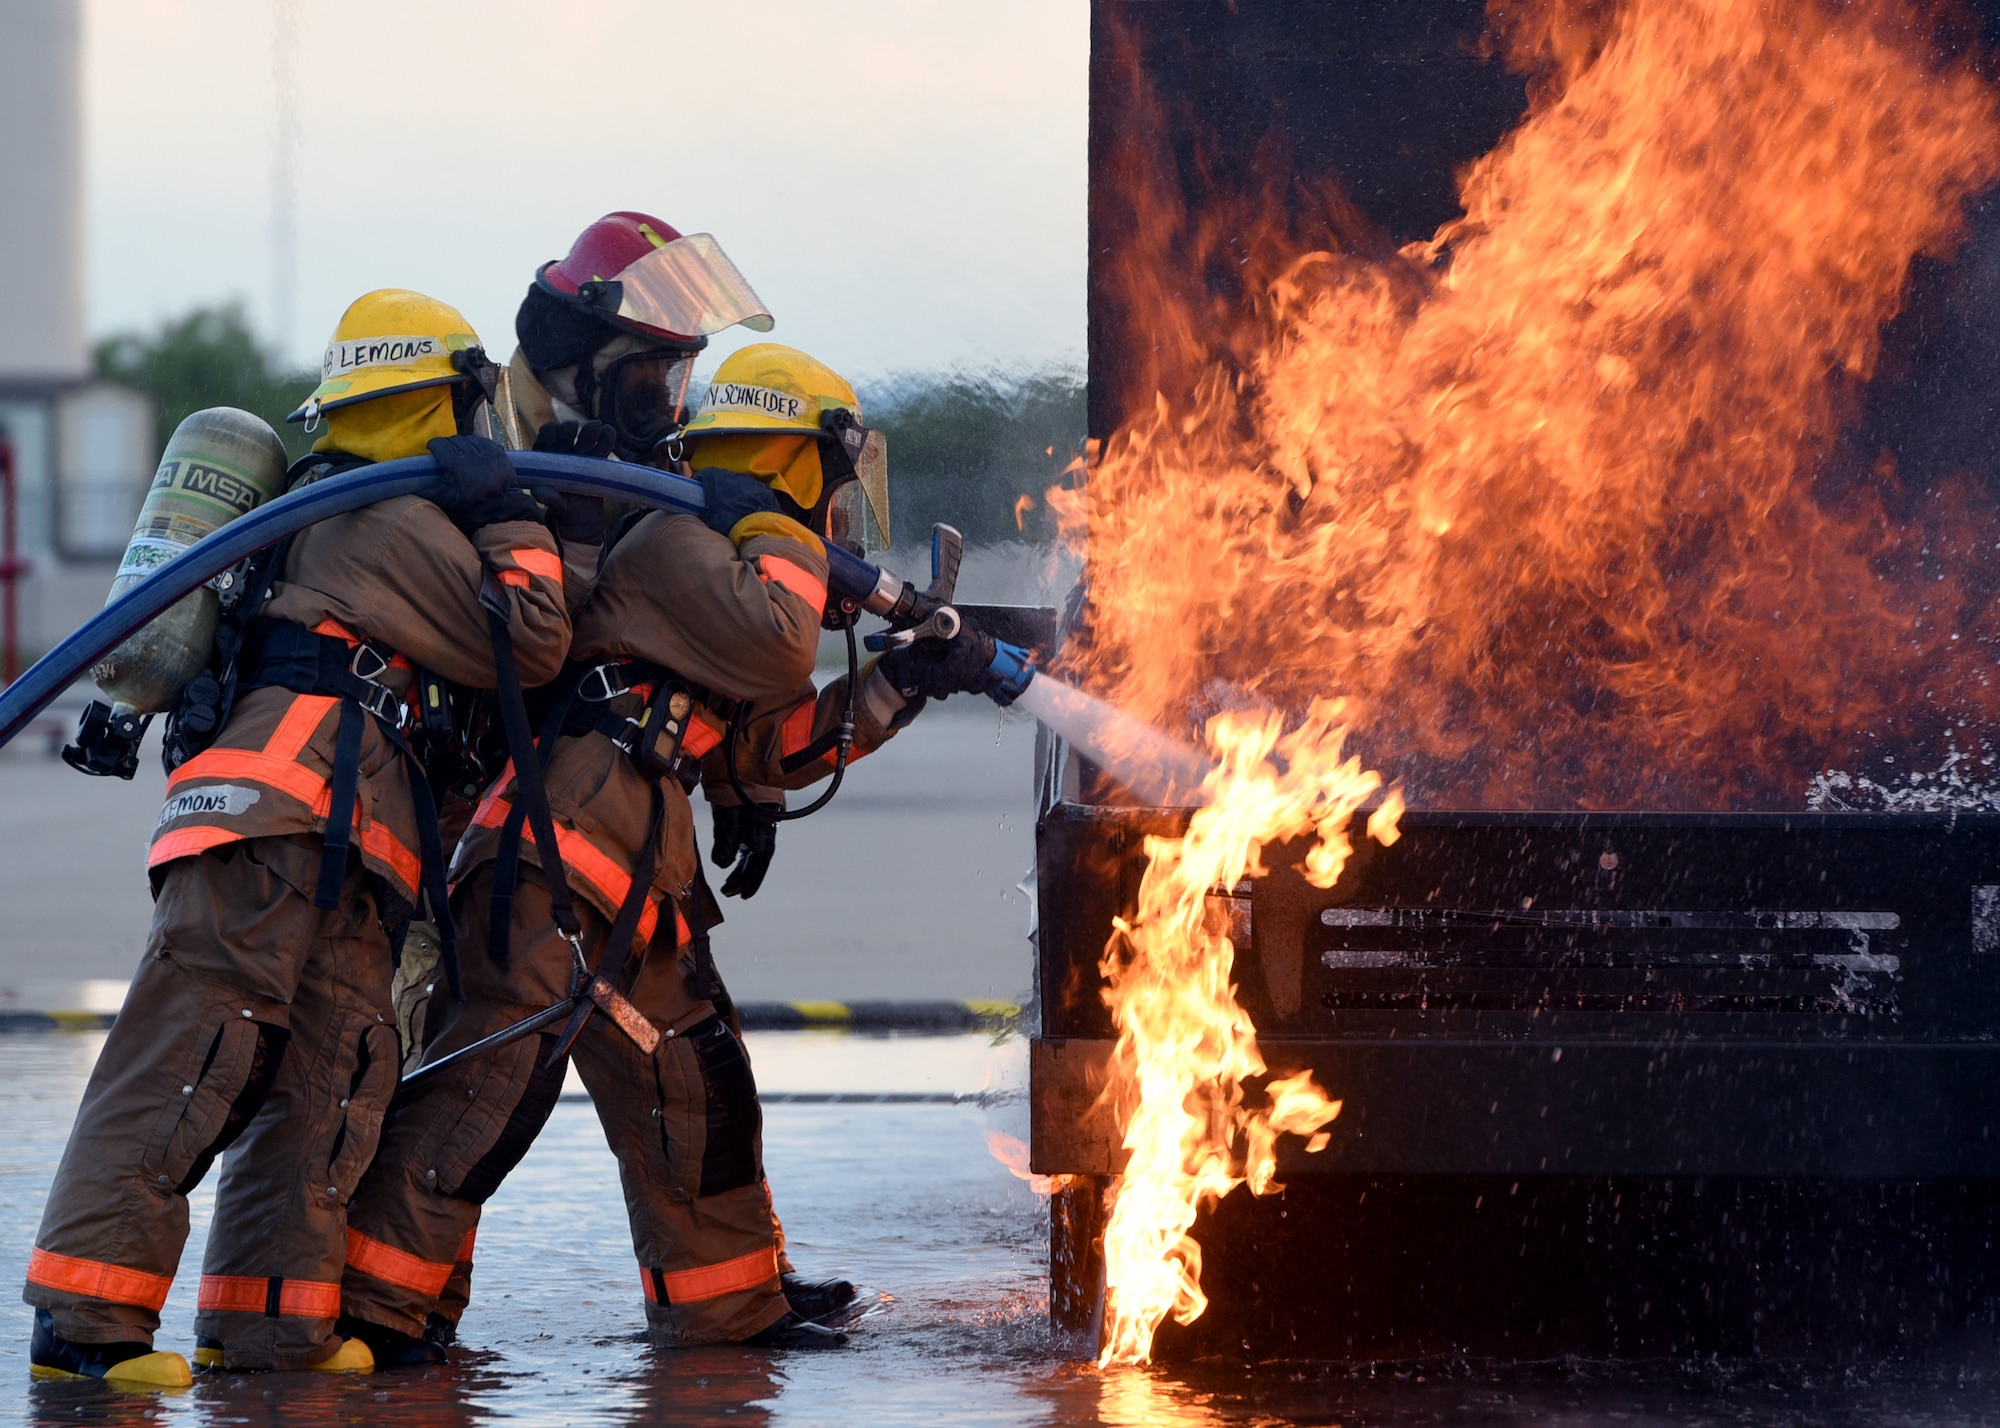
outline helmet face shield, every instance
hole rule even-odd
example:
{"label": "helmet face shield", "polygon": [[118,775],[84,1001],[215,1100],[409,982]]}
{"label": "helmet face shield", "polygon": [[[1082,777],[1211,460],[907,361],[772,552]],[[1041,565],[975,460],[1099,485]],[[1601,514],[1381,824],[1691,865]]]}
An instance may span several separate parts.
{"label": "helmet face shield", "polygon": [[822,414],[822,455],[829,484],[845,491],[851,487],[857,512],[851,526],[858,549],[885,550],[891,541],[886,441],[884,432],[863,426],[852,411],[835,406]]}
{"label": "helmet face shield", "polygon": [[598,416],[618,431],[621,445],[632,455],[642,456],[685,423],[687,394],[694,364],[693,352],[655,349],[626,354],[612,361],[599,380]]}
{"label": "helmet face shield", "polygon": [[810,523],[824,526],[820,533],[829,542],[861,555],[879,547],[871,545],[868,539],[870,533],[865,497],[858,482],[850,479],[831,490],[823,500],[823,518]]}
{"label": "helmet face shield", "polygon": [[577,295],[589,305],[613,313],[622,322],[658,332],[691,338],[711,336],[739,323],[757,332],[770,331],[774,320],[746,280],[710,234],[695,234],[677,238],[639,257],[610,280],[582,283]]}

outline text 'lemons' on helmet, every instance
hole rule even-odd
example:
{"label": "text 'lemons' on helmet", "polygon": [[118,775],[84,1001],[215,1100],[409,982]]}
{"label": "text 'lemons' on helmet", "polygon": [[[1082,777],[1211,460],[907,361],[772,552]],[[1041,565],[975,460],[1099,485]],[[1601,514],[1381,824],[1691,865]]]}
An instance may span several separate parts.
{"label": "text 'lemons' on helmet", "polygon": [[478,335],[461,313],[443,302],[409,290],[386,289],[368,293],[351,304],[343,314],[326,348],[319,385],[287,421],[306,421],[322,413],[393,393],[474,380],[473,364],[459,354],[483,353]]}

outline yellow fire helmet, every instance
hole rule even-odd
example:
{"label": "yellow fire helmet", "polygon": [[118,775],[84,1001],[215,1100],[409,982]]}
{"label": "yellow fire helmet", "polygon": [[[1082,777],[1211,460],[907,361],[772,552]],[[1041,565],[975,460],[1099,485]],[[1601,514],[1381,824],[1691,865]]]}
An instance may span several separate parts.
{"label": "yellow fire helmet", "polygon": [[[838,541],[861,541],[859,511],[843,514],[834,508],[844,487],[855,485],[865,497],[881,546],[890,539],[885,436],[862,425],[861,404],[850,382],[807,353],[781,344],[765,343],[743,348],[723,361],[708,388],[699,414],[684,428],[683,439],[699,448],[689,456],[694,465],[724,465],[761,478],[817,517],[811,524]],[[809,438],[812,444],[802,449],[788,438]]]}
{"label": "yellow fire helmet", "polygon": [[458,354],[482,348],[479,337],[462,314],[445,303],[413,291],[384,288],[358,298],[344,312],[325,350],[320,383],[287,421],[303,422],[330,411],[394,393],[473,380],[472,369]]}

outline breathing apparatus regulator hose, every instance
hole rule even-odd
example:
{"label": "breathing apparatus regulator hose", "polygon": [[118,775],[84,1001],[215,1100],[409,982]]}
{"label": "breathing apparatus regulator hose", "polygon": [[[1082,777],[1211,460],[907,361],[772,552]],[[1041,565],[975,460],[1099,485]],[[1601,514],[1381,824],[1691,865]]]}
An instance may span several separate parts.
{"label": "breathing apparatus regulator hose", "polygon": [[[188,593],[255,553],[317,522],[395,497],[427,494],[440,474],[437,460],[426,455],[367,466],[294,490],[235,519],[191,547],[85,622],[0,694],[0,747],[9,742],[67,688],[128,637]],[[693,480],[645,466],[564,454],[525,451],[508,453],[519,477],[566,493],[602,496],[642,506],[701,514],[703,489]],[[907,603],[909,587],[897,577],[829,543],[829,595],[895,619],[896,603]]]}

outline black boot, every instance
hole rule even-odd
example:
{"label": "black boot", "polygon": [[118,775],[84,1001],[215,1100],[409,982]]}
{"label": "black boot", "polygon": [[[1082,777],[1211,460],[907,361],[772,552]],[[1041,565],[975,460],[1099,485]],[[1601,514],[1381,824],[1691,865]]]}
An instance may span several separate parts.
{"label": "black boot", "polygon": [[456,1323],[437,1313],[433,1312],[427,1315],[423,1337],[428,1342],[442,1346],[448,1346],[454,1343],[456,1338]]}
{"label": "black boot", "polygon": [[343,1337],[360,1339],[372,1351],[377,1369],[415,1368],[448,1363],[448,1356],[441,1344],[348,1316],[341,1316],[335,1328]]}
{"label": "black boot", "polygon": [[787,1312],[783,1317],[741,1343],[748,1347],[759,1349],[796,1350],[831,1349],[843,1347],[847,1341],[847,1335],[804,1319],[797,1312]]}
{"label": "black boot", "polygon": [[52,1315],[46,1308],[36,1308],[31,1339],[31,1376],[38,1378],[95,1378],[126,1386],[147,1387],[187,1387],[193,1382],[187,1361],[177,1353],[156,1352],[150,1344],[134,1341],[96,1344],[74,1343],[55,1334]]}
{"label": "black boot", "polygon": [[856,1288],[850,1281],[836,1278],[808,1280],[788,1271],[781,1276],[781,1288],[792,1310],[805,1320],[821,1322],[847,1308],[856,1299]]}

